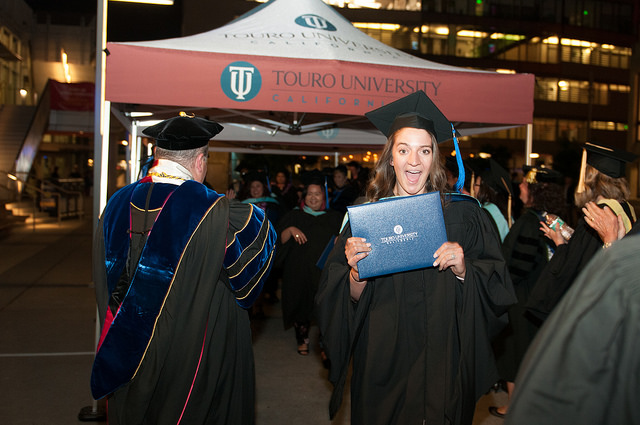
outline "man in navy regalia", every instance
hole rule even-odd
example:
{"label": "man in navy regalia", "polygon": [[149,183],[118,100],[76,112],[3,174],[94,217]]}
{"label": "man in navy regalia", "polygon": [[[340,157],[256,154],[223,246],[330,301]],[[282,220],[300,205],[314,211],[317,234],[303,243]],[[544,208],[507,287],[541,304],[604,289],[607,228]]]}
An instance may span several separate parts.
{"label": "man in navy regalia", "polygon": [[92,394],[96,399],[107,398],[109,424],[254,424],[255,377],[251,335],[247,310],[259,294],[271,266],[276,234],[262,210],[252,205],[229,200],[202,184],[206,175],[209,140],[223,129],[221,125],[208,120],[183,114],[146,129],[143,134],[156,139],[156,163],[144,178],[119,190],[109,201],[101,217],[94,244],[94,280],[102,330],[91,377]]}

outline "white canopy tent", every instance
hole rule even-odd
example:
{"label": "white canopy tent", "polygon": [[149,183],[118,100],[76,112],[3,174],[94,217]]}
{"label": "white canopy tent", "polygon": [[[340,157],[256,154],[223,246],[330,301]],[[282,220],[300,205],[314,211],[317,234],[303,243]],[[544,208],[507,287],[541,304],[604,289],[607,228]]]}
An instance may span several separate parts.
{"label": "white canopy tent", "polygon": [[[201,34],[173,39],[107,44],[105,98],[114,113],[134,137],[145,124],[132,117],[130,113],[144,111],[154,112],[154,119],[164,119],[186,110],[219,121],[226,129],[212,141],[212,149],[259,153],[326,152],[382,145],[386,141],[363,117],[364,113],[420,89],[424,90],[463,135],[532,124],[534,76],[530,74],[509,74],[465,69],[427,61],[388,46],[362,33],[333,8],[318,0],[271,0],[224,26]],[[103,129],[109,113],[95,113]]]}

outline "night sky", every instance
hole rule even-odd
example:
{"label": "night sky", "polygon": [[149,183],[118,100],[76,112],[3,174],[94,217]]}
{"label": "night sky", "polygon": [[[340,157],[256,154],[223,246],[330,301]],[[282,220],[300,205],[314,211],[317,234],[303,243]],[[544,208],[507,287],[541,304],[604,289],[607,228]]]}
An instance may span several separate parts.
{"label": "night sky", "polygon": [[[174,0],[174,6],[163,6],[109,1],[108,8],[107,37],[108,41],[138,41],[177,37],[181,37],[181,23],[182,19],[181,0]],[[45,14],[51,14],[52,22],[69,23],[80,16],[95,16],[97,5],[97,0],[24,0],[38,15]]]}

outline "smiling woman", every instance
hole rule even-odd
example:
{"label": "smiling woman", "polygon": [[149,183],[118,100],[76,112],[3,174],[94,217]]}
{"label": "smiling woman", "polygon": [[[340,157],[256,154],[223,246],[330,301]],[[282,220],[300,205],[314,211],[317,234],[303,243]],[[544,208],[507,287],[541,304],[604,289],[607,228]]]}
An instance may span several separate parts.
{"label": "smiling woman", "polygon": [[[388,137],[367,190],[367,197],[370,202],[393,196],[412,196],[428,192],[440,191],[448,240],[436,250],[432,267],[364,279],[358,275],[358,262],[372,251],[371,244],[362,238],[351,237],[351,226],[347,223],[326,263],[316,299],[320,328],[331,365],[329,379],[335,386],[330,408],[331,417],[338,412],[350,363],[353,367],[351,387],[352,424],[396,424],[417,423],[471,425],[476,400],[496,381],[497,376],[490,344],[491,339],[504,325],[503,319],[508,306],[516,301],[500,248],[500,242],[488,218],[475,199],[458,194],[445,194],[446,176],[437,143],[450,139],[455,131],[446,118],[423,92],[417,92],[365,115]],[[430,220],[421,215],[414,220]],[[394,257],[383,260],[393,262]]]}
{"label": "smiling woman", "polygon": [[394,134],[394,140],[392,153],[391,166],[393,166],[396,177],[396,184],[394,188],[394,194],[400,196],[414,195],[418,194],[425,193],[427,181],[433,160],[434,146],[432,137],[426,130],[407,127],[399,130]]}
{"label": "smiling woman", "polygon": [[282,301],[283,317],[285,328],[294,326],[299,355],[308,355],[310,351],[309,344],[309,329],[314,318],[314,300],[320,276],[320,270],[316,264],[327,244],[338,234],[342,215],[333,210],[327,210],[322,176],[317,176],[306,184],[300,207],[289,212],[280,221],[277,226],[279,238],[277,260],[283,262],[282,289]]}

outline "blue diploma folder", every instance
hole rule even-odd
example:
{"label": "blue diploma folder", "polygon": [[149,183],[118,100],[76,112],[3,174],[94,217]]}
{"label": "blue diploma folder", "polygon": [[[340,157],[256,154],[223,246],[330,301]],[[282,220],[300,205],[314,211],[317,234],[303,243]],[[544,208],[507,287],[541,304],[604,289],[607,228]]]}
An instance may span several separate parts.
{"label": "blue diploma folder", "polygon": [[358,272],[361,279],[434,266],[433,254],[447,239],[439,191],[418,195],[385,199],[376,202],[348,207],[348,215],[353,237],[364,237],[371,245],[371,251],[368,256],[358,262]]}

